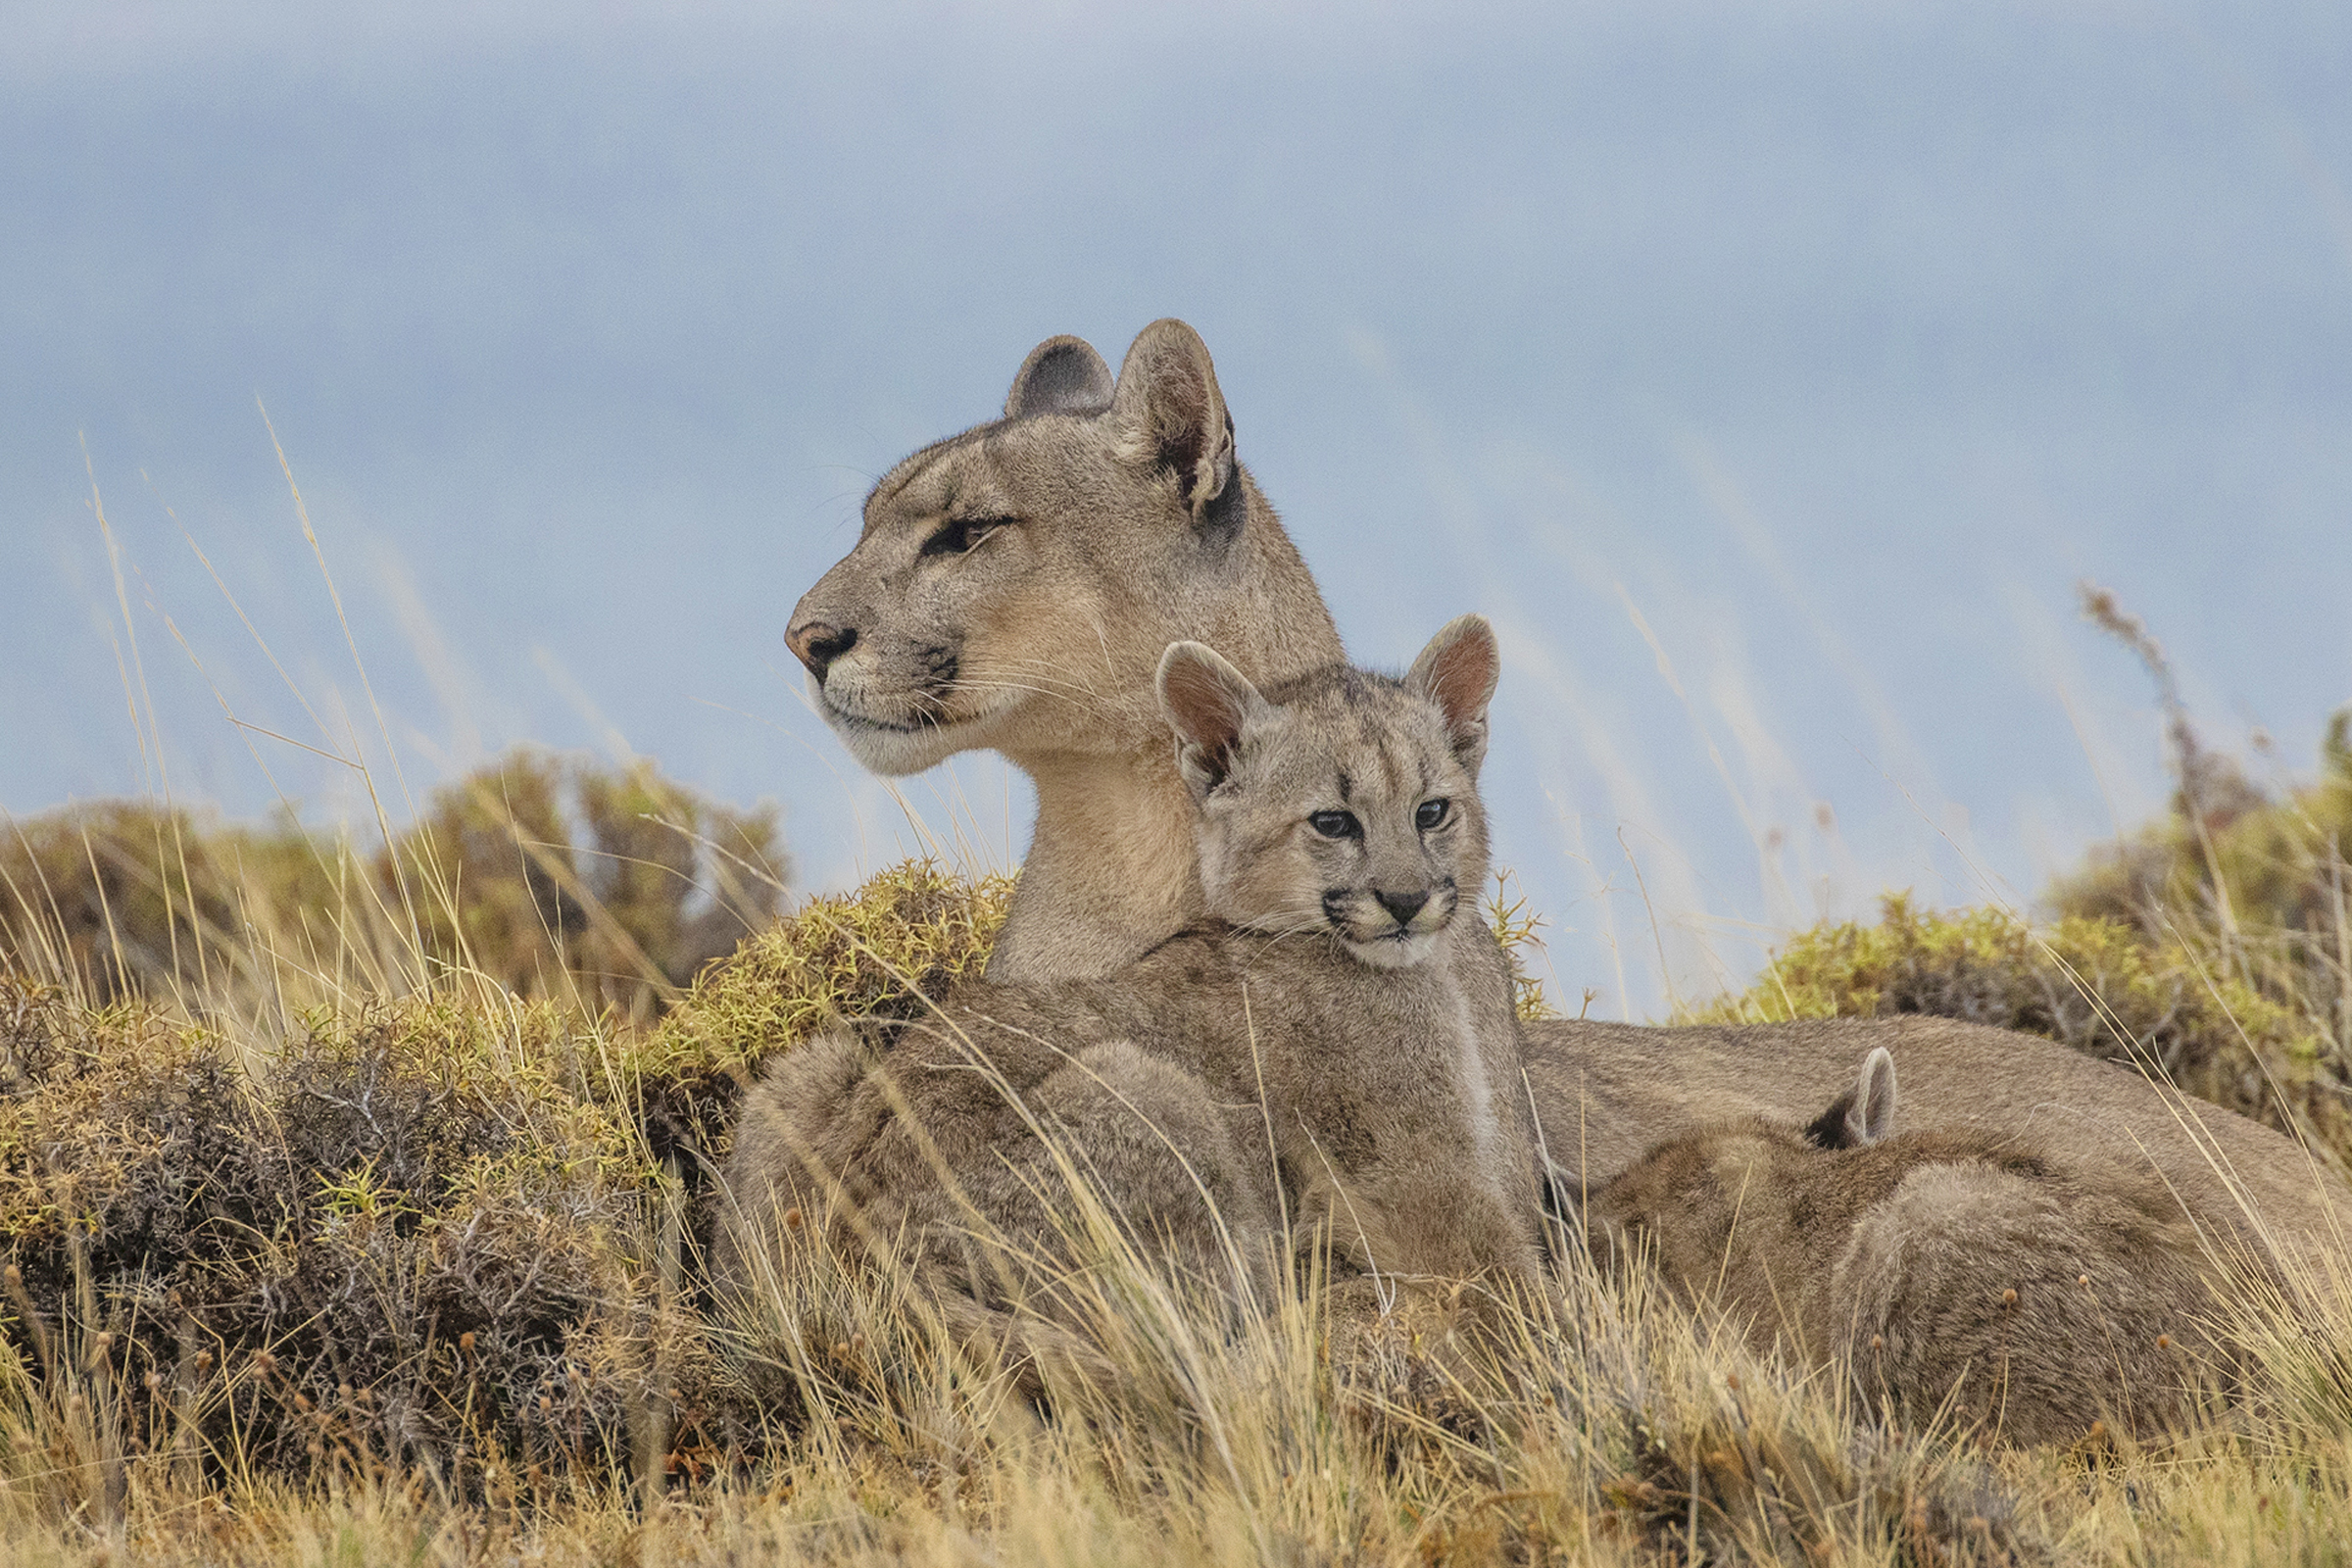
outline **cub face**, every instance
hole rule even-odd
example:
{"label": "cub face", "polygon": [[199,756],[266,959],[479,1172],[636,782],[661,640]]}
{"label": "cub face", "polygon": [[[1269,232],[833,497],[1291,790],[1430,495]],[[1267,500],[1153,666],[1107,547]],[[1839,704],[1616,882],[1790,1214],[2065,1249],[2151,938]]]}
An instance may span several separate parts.
{"label": "cub face", "polygon": [[817,708],[860,763],[884,775],[920,771],[964,749],[995,748],[1015,758],[1057,751],[1111,752],[1131,748],[1157,723],[1148,687],[1161,649],[1197,621],[1196,606],[1229,590],[1222,569],[1236,550],[1248,510],[1227,415],[1204,344],[1185,323],[1165,319],[1140,333],[1114,382],[1100,355],[1078,338],[1052,338],[1030,354],[1007,396],[1004,417],[919,451],[897,466],[868,495],[859,542],[796,606],[787,641],[807,667]]}
{"label": "cub face", "polygon": [[1177,765],[1198,807],[1197,841],[1208,911],[1234,924],[1277,935],[1327,933],[1358,960],[1381,968],[1424,963],[1488,872],[1488,829],[1476,787],[1499,656],[1486,620],[1470,614],[1442,629],[1401,681],[1341,666],[1261,692],[1227,662],[1200,643],[1176,643],[1165,652],[1156,678],[1163,713],[1177,735]]}

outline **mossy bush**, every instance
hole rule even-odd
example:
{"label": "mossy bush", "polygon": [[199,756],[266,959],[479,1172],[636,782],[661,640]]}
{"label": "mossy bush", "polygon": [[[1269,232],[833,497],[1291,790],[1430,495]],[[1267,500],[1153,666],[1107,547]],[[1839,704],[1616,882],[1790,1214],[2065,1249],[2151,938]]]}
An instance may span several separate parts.
{"label": "mossy bush", "polygon": [[344,1463],[424,1468],[473,1484],[612,1468],[650,1425],[688,1441],[726,1398],[692,1312],[655,1310],[690,1296],[700,1215],[690,1195],[723,1156],[733,1102],[759,1062],[837,1018],[906,1012],[980,967],[1003,917],[1009,879],[965,882],[926,862],[908,862],[841,897],[814,900],[704,974],[657,1027],[520,997],[486,1005],[478,990],[426,992],[343,1013],[318,1008],[272,1039],[204,1026],[144,998],[99,1004],[22,973],[0,973],[0,1245],[6,1245],[7,1334],[25,1363],[51,1371],[99,1356],[125,1403],[132,1443],[191,1445],[217,1464],[300,1476]]}
{"label": "mossy bush", "polygon": [[813,897],[777,924],[747,939],[727,961],[710,966],[659,1025],[624,1047],[629,1077],[642,1086],[644,1118],[652,1145],[664,1158],[676,1157],[697,1187],[725,1159],[734,1104],[754,1072],[768,1057],[789,1051],[831,1022],[856,1018],[911,1016],[959,981],[979,977],[1008,907],[1013,879],[1000,875],[967,880],[926,859],[902,862],[845,895]]}
{"label": "mossy bush", "polygon": [[502,991],[652,1016],[677,996],[704,966],[775,919],[790,873],[775,808],[729,808],[666,778],[644,760],[618,768],[522,747],[433,792],[416,823],[395,831],[389,850],[312,830],[287,811],[258,826],[143,801],[107,801],[62,808],[0,828],[0,966],[47,978],[93,999],[277,995],[289,972],[347,975],[350,995],[408,992],[464,973]]}
{"label": "mossy bush", "polygon": [[688,1378],[647,1320],[660,1184],[622,1099],[604,1091],[599,1043],[545,1004],[496,1013],[426,1000],[387,1004],[351,1019],[313,1017],[265,1056],[136,1003],[94,1008],[14,976],[5,982],[5,1051],[13,1070],[0,1097],[0,1228],[16,1349],[50,1375],[102,1364],[126,1401],[131,1446],[185,1445],[216,1466],[310,1475],[338,1463],[420,1464],[453,1478],[466,1464],[550,1465],[621,1451],[631,1415]]}
{"label": "mossy bush", "polygon": [[378,883],[397,890],[416,921],[418,945],[435,967],[477,972],[525,997],[570,996],[643,1019],[662,1009],[705,966],[776,918],[789,869],[773,806],[737,811],[667,779],[643,759],[618,769],[524,748],[436,792],[421,818],[375,866]]}
{"label": "mossy bush", "polygon": [[2265,789],[2253,784],[2232,760],[2210,752],[2195,753],[2194,788],[2184,781],[2165,814],[2114,843],[2092,847],[2082,866],[2057,880],[2048,902],[2063,914],[2105,918],[2130,927],[2155,946],[2184,946],[2209,955],[2215,966],[2304,1018],[2311,1032],[2332,1040],[2338,1059],[2352,1051],[2352,709],[2333,715],[2323,744],[2317,776],[2300,784]]}

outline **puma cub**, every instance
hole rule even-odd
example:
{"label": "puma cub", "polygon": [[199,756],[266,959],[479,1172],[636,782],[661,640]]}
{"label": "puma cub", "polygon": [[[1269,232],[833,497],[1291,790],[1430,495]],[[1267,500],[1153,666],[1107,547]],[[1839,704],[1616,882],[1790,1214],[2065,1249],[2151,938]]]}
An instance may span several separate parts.
{"label": "puma cub", "polygon": [[2015,1443],[2080,1440],[2096,1420],[2148,1435],[2177,1424],[2195,1384],[2220,1370],[2203,1326],[2214,1310],[2202,1244],[2161,1183],[2099,1174],[1993,1137],[1924,1132],[1887,1137],[1897,1105],[1893,1058],[1882,1047],[1865,1058],[1859,1083],[1804,1131],[1762,1120],[1725,1124],[1660,1146],[1590,1198],[1588,1240],[1604,1262],[1650,1250],[1667,1284],[1686,1299],[1721,1305],[1759,1350],[1779,1341],[1816,1363],[1846,1365],[1864,1401],[1918,1424],[1948,1408],[1962,1425]]}
{"label": "puma cub", "polygon": [[[1057,1142],[1122,1217],[1130,1237],[1227,1290],[1234,1270],[1268,1284],[1280,1234],[1301,1250],[1325,1238],[1338,1258],[1369,1274],[1452,1277],[1532,1273],[1540,1264],[1542,1191],[1507,962],[1472,902],[1488,872],[1487,827],[1475,785],[1498,665],[1492,629],[1468,615],[1443,629],[1401,681],[1342,666],[1261,691],[1206,646],[1179,642],[1163,655],[1156,685],[1195,808],[1200,873],[1211,915],[1098,981],[961,987],[920,1021],[837,1033],[782,1059],[746,1099],[728,1178],[736,1202],[721,1271],[742,1283],[746,1250],[768,1245],[788,1211],[842,1213],[866,1233],[911,1234],[942,1285],[990,1310],[1008,1306],[1004,1250],[1070,1266],[1057,1217],[1069,1189],[1041,1133]],[[975,1230],[997,1232],[1002,1249],[973,1241]]]}

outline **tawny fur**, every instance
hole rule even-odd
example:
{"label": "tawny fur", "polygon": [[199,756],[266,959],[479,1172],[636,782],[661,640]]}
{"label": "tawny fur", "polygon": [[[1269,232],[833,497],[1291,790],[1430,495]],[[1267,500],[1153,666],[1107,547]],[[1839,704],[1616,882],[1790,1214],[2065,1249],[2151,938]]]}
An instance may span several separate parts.
{"label": "tawny fur", "polygon": [[743,1249],[768,1245],[786,1212],[838,1213],[884,1237],[910,1235],[951,1293],[999,1306],[1034,1286],[1003,1278],[1003,1250],[972,1244],[972,1232],[995,1232],[1030,1257],[1060,1258],[1070,1191],[1039,1133],[1063,1146],[1143,1245],[1213,1285],[1273,1283],[1277,1233],[1369,1274],[1414,1277],[1532,1276],[1541,1264],[1542,1177],[1525,1092],[1510,969],[1474,904],[1488,865],[1487,827],[1476,790],[1495,651],[1483,620],[1449,625],[1402,682],[1341,667],[1259,692],[1230,663],[1197,644],[1168,651],[1170,704],[1198,809],[1196,837],[1212,914],[1102,980],[966,986],[918,1022],[831,1036],[786,1058],[746,1097],[728,1179],[738,1214],[722,1239],[721,1276],[751,1278]]}
{"label": "tawny fur", "polygon": [[[2212,1257],[2162,1186],[2066,1160],[2032,1145],[1976,1136],[1917,1132],[1825,1149],[1788,1124],[1750,1118],[1665,1143],[1592,1196],[1585,1209],[1589,1241],[1604,1264],[1651,1255],[1666,1283],[1690,1303],[1722,1310],[1759,1351],[1776,1346],[1819,1364],[1848,1369],[1866,1408],[1885,1407],[1914,1427],[1940,1415],[1982,1435],[2024,1444],[2079,1441],[2097,1423],[2150,1437],[2179,1425],[2195,1394],[2226,1383],[2227,1361],[2208,1335],[2219,1305],[2207,1282],[2235,1266]],[[1815,1123],[1812,1137],[1836,1136],[1843,1103]],[[1891,1120],[1892,1068],[1886,1075]]]}
{"label": "tawny fur", "polygon": [[859,542],[800,600],[790,631],[826,717],[859,762],[886,775],[919,771],[961,750],[997,749],[1031,776],[1039,798],[1038,825],[1007,923],[990,961],[992,979],[1047,979],[1106,973],[1203,911],[1194,864],[1190,804],[1173,771],[1152,681],[1164,648],[1186,638],[1212,645],[1255,681],[1276,681],[1342,662],[1339,636],[1291,539],[1235,456],[1233,431],[1205,346],[1184,322],[1163,319],[1138,335],[1114,383],[1096,351],[1072,337],[1048,340],[1024,364],[1000,419],[927,447],[895,466],[868,495]]}
{"label": "tawny fur", "polygon": [[[865,533],[794,612],[793,646],[808,658],[818,627],[857,637],[814,684],[845,744],[869,768],[906,773],[967,749],[998,749],[1036,780],[1040,806],[1032,845],[990,972],[994,979],[1043,980],[1103,976],[1206,912],[1192,851],[1192,812],[1152,696],[1160,651],[1180,637],[1208,642],[1261,684],[1340,660],[1334,624],[1296,550],[1236,457],[1233,428],[1204,345],[1183,322],[1159,321],[1139,334],[1115,382],[1093,350],[1072,337],[1042,343],[1016,378],[1004,418],[925,449],[893,468],[866,503]],[[1555,1020],[1527,1027],[1526,1058],[1548,1152],[1574,1183],[1599,1185],[1657,1142],[1732,1116],[1802,1120],[1843,1089],[1853,1061],[1876,1044],[1902,1056],[1910,1125],[2038,1141],[2091,1166],[2156,1174],[2206,1227],[2300,1249],[2337,1247],[2352,1192],[2286,1138],[2222,1108],[2158,1089],[2129,1067],[2092,1060],[2043,1039],[1945,1020],[1901,1020],[1667,1028]],[[963,553],[920,553],[955,518],[1016,516]]]}

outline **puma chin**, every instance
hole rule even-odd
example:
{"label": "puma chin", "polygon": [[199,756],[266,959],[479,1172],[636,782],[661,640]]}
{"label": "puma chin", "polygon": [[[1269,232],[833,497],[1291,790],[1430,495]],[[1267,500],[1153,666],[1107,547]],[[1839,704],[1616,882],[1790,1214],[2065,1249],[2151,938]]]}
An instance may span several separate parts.
{"label": "puma chin", "polygon": [[1439,952],[1441,934],[1448,927],[1458,904],[1458,892],[1449,880],[1410,919],[1400,922],[1372,896],[1359,889],[1327,891],[1322,904],[1329,929],[1352,956],[1372,967],[1401,969],[1427,961]]}
{"label": "puma chin", "polygon": [[939,705],[864,701],[856,683],[836,673],[826,682],[810,677],[811,695],[827,724],[861,766],[886,777],[926,771],[959,751],[990,747],[995,724],[1017,705],[1017,695],[1011,695],[967,713],[942,711]]}

